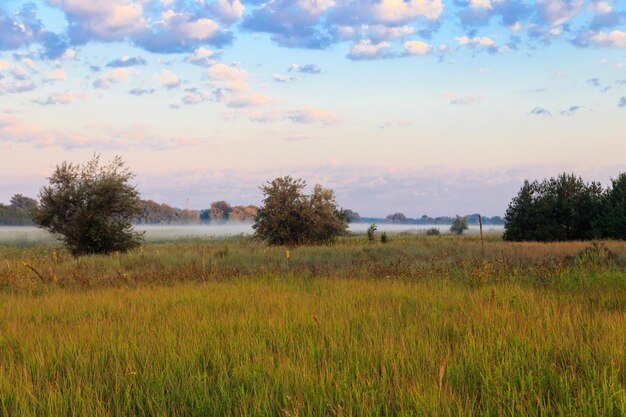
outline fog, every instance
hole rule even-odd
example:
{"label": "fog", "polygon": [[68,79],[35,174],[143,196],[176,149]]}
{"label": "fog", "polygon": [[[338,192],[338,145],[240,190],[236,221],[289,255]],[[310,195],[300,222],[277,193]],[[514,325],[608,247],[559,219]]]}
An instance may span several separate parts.
{"label": "fog", "polygon": [[[215,239],[249,235],[253,233],[252,224],[234,223],[233,224],[215,225],[136,225],[136,230],[145,231],[145,240],[149,242],[192,238]],[[30,244],[39,243],[51,243],[56,240],[48,233],[33,226],[0,226],[0,243]],[[443,233],[449,232],[449,225],[414,225],[377,223],[377,229],[378,233],[385,232],[391,235],[399,233],[425,233],[426,229],[436,228]],[[371,223],[354,223],[349,226],[349,232],[364,234]],[[504,230],[502,226],[489,226],[484,227],[485,233],[500,233]],[[478,233],[478,226],[471,226],[466,233]]]}

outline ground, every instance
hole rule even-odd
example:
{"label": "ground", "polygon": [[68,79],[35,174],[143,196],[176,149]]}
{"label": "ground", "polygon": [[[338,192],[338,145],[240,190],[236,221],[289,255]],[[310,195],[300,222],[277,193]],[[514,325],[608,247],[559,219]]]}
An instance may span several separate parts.
{"label": "ground", "polygon": [[508,415],[619,416],[626,415],[626,246],[623,242],[539,244],[501,242],[498,236],[489,236],[483,260],[478,237],[435,237],[394,235],[387,244],[368,243],[364,237],[349,237],[329,247],[272,248],[242,239],[227,241],[189,241],[152,243],[132,253],[74,259],[52,245],[0,247],[0,415],[38,416],[223,415],[337,416],[342,415]]}

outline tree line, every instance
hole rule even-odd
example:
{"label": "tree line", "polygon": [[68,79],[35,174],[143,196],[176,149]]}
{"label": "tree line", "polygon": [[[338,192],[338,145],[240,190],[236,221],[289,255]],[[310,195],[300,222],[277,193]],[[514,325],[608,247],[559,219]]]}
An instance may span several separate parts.
{"label": "tree line", "polygon": [[[156,225],[187,224],[239,222],[253,223],[259,207],[252,205],[243,206],[239,205],[233,206],[224,201],[218,201],[211,203],[210,208],[201,210],[192,210],[176,208],[164,203],[160,204],[152,200],[145,200],[139,199],[138,204],[139,209],[137,214],[133,219],[133,223],[137,224]],[[34,225],[32,211],[39,206],[39,201],[21,194],[15,194],[8,205],[0,204],[0,225],[7,226],[23,226]]]}
{"label": "tree line", "polygon": [[606,239],[626,239],[626,173],[621,173],[606,189],[596,182],[585,182],[579,175],[563,173],[555,177],[541,181],[525,181],[517,194],[510,203],[505,216],[505,226],[504,239],[511,241],[556,241]]}

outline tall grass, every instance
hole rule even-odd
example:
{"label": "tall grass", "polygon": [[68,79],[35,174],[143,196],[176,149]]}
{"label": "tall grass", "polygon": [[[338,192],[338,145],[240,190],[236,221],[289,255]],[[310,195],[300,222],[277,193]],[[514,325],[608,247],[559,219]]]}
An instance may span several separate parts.
{"label": "tall grass", "polygon": [[487,242],[487,259],[482,262],[478,238],[422,238],[394,236],[387,245],[371,244],[362,239],[347,239],[336,246],[299,248],[274,248],[243,241],[217,242],[196,241],[150,245],[128,255],[84,258],[79,262],[50,246],[1,249],[0,334],[0,415],[13,416],[415,416],[626,416],[626,274],[623,267],[624,243],[612,242],[596,247],[583,243],[545,245],[503,243],[492,237]]}

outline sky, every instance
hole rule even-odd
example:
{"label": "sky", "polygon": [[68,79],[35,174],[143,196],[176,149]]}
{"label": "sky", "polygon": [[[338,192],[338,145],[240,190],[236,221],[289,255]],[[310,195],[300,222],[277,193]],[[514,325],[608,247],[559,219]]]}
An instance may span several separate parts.
{"label": "sky", "polygon": [[334,189],[339,205],[373,217],[402,212],[409,217],[478,213],[501,216],[525,179],[541,179],[569,171],[606,185],[626,167],[626,1],[618,0],[16,0],[0,0],[0,202],[7,203],[15,192],[35,197],[57,164],[66,161],[83,164],[97,152],[106,161],[120,154],[133,173],[142,197],[182,208],[207,208],[212,201],[225,200],[233,204],[260,204],[262,196],[258,186],[278,176],[288,175]]}

